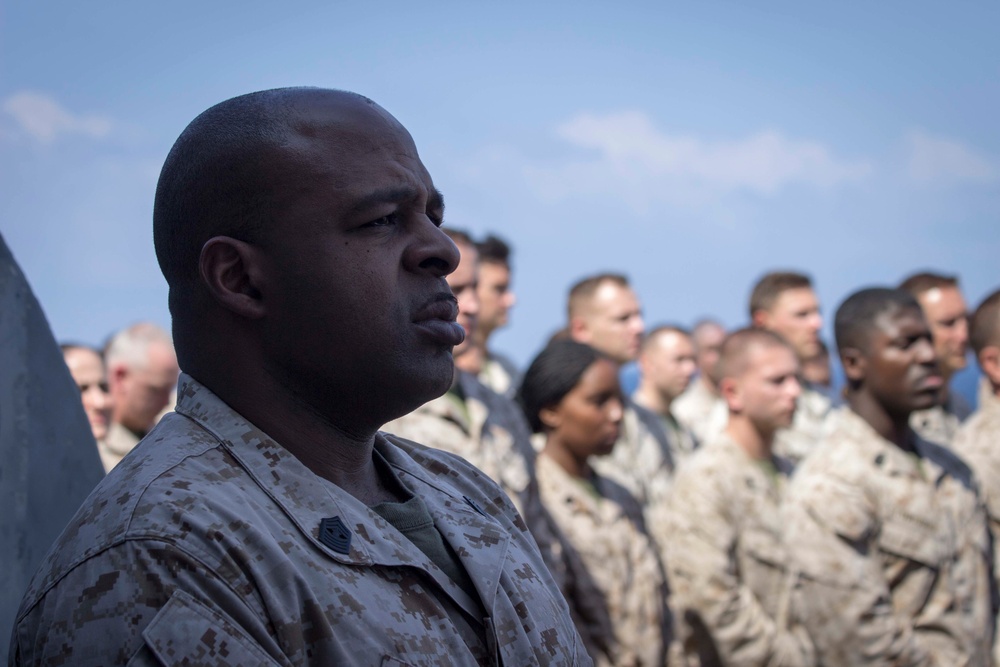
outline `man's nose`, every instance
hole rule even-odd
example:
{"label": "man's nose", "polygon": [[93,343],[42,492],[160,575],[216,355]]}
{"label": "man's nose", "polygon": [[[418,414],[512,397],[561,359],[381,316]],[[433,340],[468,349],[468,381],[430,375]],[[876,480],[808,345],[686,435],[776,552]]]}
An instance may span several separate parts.
{"label": "man's nose", "polygon": [[428,272],[437,277],[447,276],[456,270],[460,259],[460,253],[454,242],[433,222],[424,214],[415,226],[410,243],[404,252],[403,263],[408,270],[415,273],[422,272]]}

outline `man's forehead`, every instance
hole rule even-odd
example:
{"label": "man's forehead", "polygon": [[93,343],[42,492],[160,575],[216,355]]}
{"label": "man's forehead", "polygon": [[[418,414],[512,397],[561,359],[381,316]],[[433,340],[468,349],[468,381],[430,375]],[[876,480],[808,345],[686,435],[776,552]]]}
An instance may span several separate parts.
{"label": "man's forehead", "polygon": [[935,287],[928,290],[922,294],[919,300],[923,307],[941,307],[947,305],[951,305],[964,307],[964,300],[960,292],[957,287],[949,286],[947,287]]}
{"label": "man's forehead", "polygon": [[904,329],[908,333],[920,333],[924,331],[929,331],[926,319],[919,308],[903,306],[894,308],[881,313],[875,318],[872,329],[888,337],[899,335]]}
{"label": "man's forehead", "polygon": [[793,309],[816,305],[818,301],[814,291],[809,287],[797,287],[782,291],[775,300],[772,310]]}
{"label": "man's forehead", "polygon": [[595,292],[591,303],[592,307],[606,311],[615,310],[628,310],[638,307],[638,300],[634,292],[630,287],[607,281],[599,286]]}

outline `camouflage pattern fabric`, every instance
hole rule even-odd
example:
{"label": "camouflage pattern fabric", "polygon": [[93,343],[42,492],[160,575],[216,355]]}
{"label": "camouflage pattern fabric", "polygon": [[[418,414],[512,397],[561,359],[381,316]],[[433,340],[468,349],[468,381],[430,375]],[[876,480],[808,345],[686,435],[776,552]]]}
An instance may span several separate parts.
{"label": "camouflage pattern fabric", "polygon": [[508,398],[513,398],[519,388],[522,378],[522,374],[513,361],[503,355],[488,351],[482,368],[477,378],[481,383],[495,392]]}
{"label": "camouflage pattern fabric", "polygon": [[910,419],[910,427],[925,440],[950,447],[961,425],[958,416],[950,412],[943,406],[938,405],[928,409],[914,412]]}
{"label": "camouflage pattern fabric", "polygon": [[673,402],[671,411],[680,423],[692,432],[698,442],[705,443],[713,441],[722,433],[728,421],[728,409],[723,399],[711,392],[704,382],[699,379],[695,379],[684,393]]}
{"label": "camouflage pattern fabric", "polygon": [[288,452],[192,378],[182,374],[177,407],[102,481],[55,545],[24,597],[13,637],[10,665],[529,665],[591,664],[567,607],[516,510],[494,483],[458,457],[378,433],[375,447],[401,485],[424,500],[436,526],[474,582],[480,600],[472,600],[417,547],[382,518],[339,487],[312,473]]}
{"label": "camouflage pattern fabric", "polygon": [[522,511],[526,495],[538,492],[531,489],[533,474],[535,452],[530,443],[530,431],[525,418],[517,404],[489,389],[470,374],[464,371],[458,373],[458,382],[465,397],[464,406],[450,393],[427,403],[408,414],[384,425],[382,431],[460,456],[478,468],[498,484]]}
{"label": "camouflage pattern fabric", "polygon": [[830,436],[795,472],[785,506],[785,535],[792,560],[802,573],[801,587],[793,599],[793,607],[807,627],[819,653],[821,663],[829,667],[860,667],[867,665],[988,666],[992,636],[990,549],[985,513],[972,472],[965,463],[944,447],[918,439],[914,456],[879,436],[870,425],[846,407],[837,411]]}
{"label": "camouflage pattern fabric", "polygon": [[798,399],[792,426],[781,430],[775,435],[774,446],[774,453],[790,460],[793,464],[797,464],[813,451],[826,436],[830,427],[828,418],[834,408],[829,398],[819,391],[803,384],[802,392]]}
{"label": "camouflage pattern fabric", "polygon": [[128,428],[116,422],[110,424],[105,440],[98,442],[98,449],[105,472],[110,472],[138,443],[140,438]]}
{"label": "camouflage pattern fabric", "polygon": [[[634,666],[663,665],[666,645],[671,635],[663,571],[654,546],[646,534],[641,508],[626,490],[611,480],[596,478],[595,486],[602,496],[597,498],[544,453],[539,456],[537,471],[542,500],[568,545],[579,557],[586,571],[583,575],[596,585],[589,593],[579,590],[569,601],[576,617],[582,620],[581,633],[597,665]],[[594,628],[610,629],[611,635],[600,635]]]}
{"label": "camouflage pattern fabric", "polygon": [[645,508],[663,502],[669,493],[673,475],[676,466],[666,432],[659,417],[626,399],[620,435],[611,454],[607,456],[592,458],[590,462],[596,473],[620,484]]}
{"label": "camouflage pattern fabric", "polygon": [[[983,377],[979,395],[979,407],[958,430],[953,443],[953,451],[969,464],[979,480],[987,510],[994,549],[993,573],[995,585],[1000,585],[1000,536],[1000,398],[993,392],[988,380]],[[1000,665],[1000,644],[995,637],[994,664]]]}
{"label": "camouflage pattern fabric", "polygon": [[806,667],[815,664],[814,650],[804,628],[789,621],[789,602],[795,578],[789,567],[782,536],[780,507],[792,464],[785,459],[774,458],[771,472],[749,457],[727,434],[700,448],[677,472],[670,504],[660,510],[650,531],[665,548],[664,556],[671,593],[671,607],[678,621],[678,633],[689,665],[770,666],[777,665]]}
{"label": "camouflage pattern fabric", "polygon": [[465,399],[462,406],[453,394],[447,394],[425,404],[416,410],[383,426],[383,431],[462,457],[497,483],[515,505],[542,551],[550,570],[561,588],[565,585],[565,561],[559,553],[561,548],[553,532],[551,519],[542,506],[534,471],[537,454],[531,442],[530,428],[518,404],[486,387],[469,373],[459,372],[458,381]]}

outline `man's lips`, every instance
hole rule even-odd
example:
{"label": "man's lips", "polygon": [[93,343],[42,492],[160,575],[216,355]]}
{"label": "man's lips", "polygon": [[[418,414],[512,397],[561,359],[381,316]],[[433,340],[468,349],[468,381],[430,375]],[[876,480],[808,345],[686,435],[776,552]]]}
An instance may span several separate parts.
{"label": "man's lips", "polygon": [[935,373],[922,377],[917,383],[917,389],[921,391],[940,389],[944,384],[944,380],[942,375]]}
{"label": "man's lips", "polygon": [[461,344],[465,338],[465,331],[456,321],[458,314],[458,308],[457,299],[449,292],[442,292],[437,294],[419,309],[411,321],[438,343],[453,346]]}

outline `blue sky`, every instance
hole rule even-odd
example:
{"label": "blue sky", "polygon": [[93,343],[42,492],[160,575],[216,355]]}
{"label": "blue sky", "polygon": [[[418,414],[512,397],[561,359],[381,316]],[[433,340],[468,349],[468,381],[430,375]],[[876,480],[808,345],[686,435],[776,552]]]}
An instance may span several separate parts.
{"label": "blue sky", "polygon": [[496,344],[524,363],[562,322],[565,291],[579,277],[602,269],[631,275],[651,324],[714,315],[730,326],[743,324],[749,287],[766,269],[799,268],[813,274],[828,317],[847,294],[865,285],[894,283],[916,268],[958,272],[972,305],[1000,285],[1000,39],[1000,5],[994,2],[920,3],[726,3],[293,3],[249,2],[81,3],[8,0],[0,10],[0,230],[29,278],[58,338],[100,343],[113,329],[143,318],[168,324],[165,287],[151,248],[151,207],[157,172],[175,137],[199,111],[225,98],[258,89],[292,84],[348,88],[372,97],[406,124],[448,205],[446,223],[478,233],[494,231],[514,243],[519,304]]}

